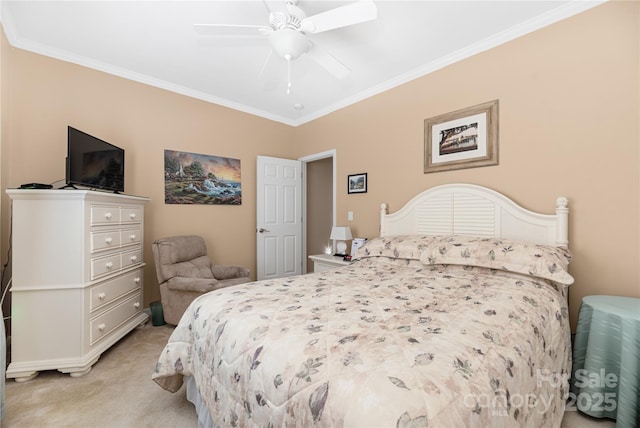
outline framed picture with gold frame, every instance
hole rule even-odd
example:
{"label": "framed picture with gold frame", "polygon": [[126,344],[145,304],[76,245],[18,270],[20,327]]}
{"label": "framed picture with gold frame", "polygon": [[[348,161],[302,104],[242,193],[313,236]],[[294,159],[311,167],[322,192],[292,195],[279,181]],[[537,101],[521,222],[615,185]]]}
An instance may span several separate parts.
{"label": "framed picture with gold frame", "polygon": [[428,173],[458,169],[497,165],[498,161],[498,99],[489,102],[426,119],[424,123],[424,150],[425,156],[424,173]]}

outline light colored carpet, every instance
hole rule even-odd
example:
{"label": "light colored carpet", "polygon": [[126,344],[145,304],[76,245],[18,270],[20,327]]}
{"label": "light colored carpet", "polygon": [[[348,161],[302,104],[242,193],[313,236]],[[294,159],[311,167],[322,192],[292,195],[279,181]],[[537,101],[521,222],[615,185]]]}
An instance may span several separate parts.
{"label": "light colored carpet", "polygon": [[197,427],[197,419],[194,406],[187,401],[184,387],[174,394],[165,391],[151,380],[151,375],[161,351],[173,329],[168,326],[154,327],[148,324],[133,331],[101,356],[90,372],[82,377],[74,378],[56,371],[42,372],[33,380],[21,384],[8,379],[5,390],[6,416],[2,427],[123,427]]}
{"label": "light colored carpet", "polygon": [[[149,427],[155,428],[196,427],[197,421],[194,406],[186,400],[184,387],[174,394],[165,391],[151,380],[151,374],[161,351],[174,328],[168,326],[154,327],[149,324],[135,330],[102,355],[91,371],[84,376],[76,378],[54,371],[43,372],[31,382],[19,383],[9,379],[6,384],[6,417],[1,427],[56,427],[108,428]],[[566,412],[561,428],[615,428],[615,422],[590,418],[577,412]]]}

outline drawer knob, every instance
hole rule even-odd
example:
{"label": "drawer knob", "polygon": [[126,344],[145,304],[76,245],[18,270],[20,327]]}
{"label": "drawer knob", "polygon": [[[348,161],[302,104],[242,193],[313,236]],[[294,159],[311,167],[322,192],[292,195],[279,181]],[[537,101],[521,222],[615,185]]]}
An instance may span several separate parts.
{"label": "drawer knob", "polygon": [[134,220],[136,217],[136,213],[131,213],[130,215],[130,219]]}
{"label": "drawer knob", "polygon": [[140,308],[140,304],[139,302],[135,302],[133,306],[134,306],[135,309],[139,309]]}
{"label": "drawer knob", "polygon": [[110,220],[112,218],[112,214],[111,212],[107,212],[106,214],[105,212],[105,216],[104,214],[105,219]]}
{"label": "drawer knob", "polygon": [[102,292],[100,293],[99,293],[98,297],[100,300],[104,300],[106,297],[106,293]]}
{"label": "drawer knob", "polygon": [[113,262],[107,262],[105,265],[107,269],[109,269],[113,268]]}
{"label": "drawer knob", "polygon": [[138,256],[134,255],[130,257],[131,261],[132,262],[136,262],[138,258],[136,257]]}
{"label": "drawer knob", "polygon": [[134,283],[139,284],[140,284],[141,280],[140,277],[136,277],[134,280]]}
{"label": "drawer knob", "polygon": [[131,234],[130,236],[130,240],[133,241],[137,240],[136,239],[136,235],[135,234]]}
{"label": "drawer knob", "polygon": [[106,244],[111,244],[113,241],[112,237],[107,237],[105,240]]}
{"label": "drawer knob", "polygon": [[98,325],[98,329],[101,333],[102,332],[106,329],[106,325],[103,323],[102,323]]}

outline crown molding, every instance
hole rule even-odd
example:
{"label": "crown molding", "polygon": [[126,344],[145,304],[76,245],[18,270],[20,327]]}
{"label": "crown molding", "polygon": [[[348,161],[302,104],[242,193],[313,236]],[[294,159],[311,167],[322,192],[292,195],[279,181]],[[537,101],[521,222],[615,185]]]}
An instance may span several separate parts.
{"label": "crown molding", "polygon": [[526,35],[605,3],[610,0],[596,0],[592,1],[572,1],[553,10],[496,34],[438,59],[359,93],[305,116],[296,122],[296,126],[309,122],[356,103],[422,77],[453,64]]}
{"label": "crown molding", "polygon": [[75,64],[197,99],[294,127],[299,126],[411,81],[422,77],[453,64],[578,14],[605,3],[610,0],[573,0],[543,14],[458,50],[408,72],[328,106],[314,111],[297,119],[276,115],[269,112],[168,82],[68,52],[19,38],[12,23],[11,14],[4,1],[0,2],[0,21],[9,43],[14,47]]}

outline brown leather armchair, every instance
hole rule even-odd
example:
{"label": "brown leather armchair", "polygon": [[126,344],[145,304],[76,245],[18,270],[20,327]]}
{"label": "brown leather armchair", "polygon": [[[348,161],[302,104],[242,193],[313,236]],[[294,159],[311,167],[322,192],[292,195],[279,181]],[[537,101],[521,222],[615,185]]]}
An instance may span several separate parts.
{"label": "brown leather armchair", "polygon": [[196,297],[213,290],[251,281],[249,269],[235,265],[214,265],[208,256],[206,245],[202,237],[194,235],[182,235],[158,239],[152,243],[152,249],[154,256],[156,271],[160,289],[162,308],[165,321],[170,324],[177,325],[185,310]]}

